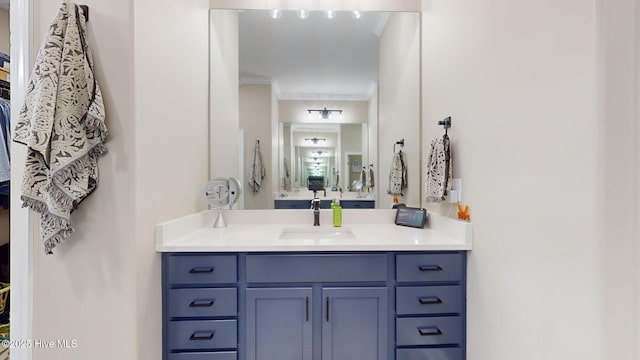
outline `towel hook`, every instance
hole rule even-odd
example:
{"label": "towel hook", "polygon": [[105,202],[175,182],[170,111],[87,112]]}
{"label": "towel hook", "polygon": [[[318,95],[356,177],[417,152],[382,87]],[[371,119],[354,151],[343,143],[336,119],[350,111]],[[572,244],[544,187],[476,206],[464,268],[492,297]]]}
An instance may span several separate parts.
{"label": "towel hook", "polygon": [[82,9],[85,19],[85,21],[89,22],[89,9],[88,5],[80,5],[78,6]]}
{"label": "towel hook", "polygon": [[396,142],[393,146],[393,150],[395,154],[396,150],[396,145],[400,145],[401,148],[405,147],[404,146],[404,141],[406,140],[402,139],[398,141],[396,141]]}
{"label": "towel hook", "polygon": [[450,116],[438,122],[438,125],[444,126],[445,131],[445,135],[447,135],[448,131],[447,131],[451,126],[451,118]]}

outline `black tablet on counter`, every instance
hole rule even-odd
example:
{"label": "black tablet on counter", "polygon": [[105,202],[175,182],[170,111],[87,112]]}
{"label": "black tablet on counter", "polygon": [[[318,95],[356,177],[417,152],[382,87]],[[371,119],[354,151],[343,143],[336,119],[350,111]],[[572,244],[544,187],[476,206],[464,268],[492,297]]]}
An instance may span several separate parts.
{"label": "black tablet on counter", "polygon": [[419,228],[424,228],[426,224],[427,214],[426,209],[420,208],[416,208],[401,206],[403,207],[397,207],[397,211],[395,220],[395,224],[398,225]]}

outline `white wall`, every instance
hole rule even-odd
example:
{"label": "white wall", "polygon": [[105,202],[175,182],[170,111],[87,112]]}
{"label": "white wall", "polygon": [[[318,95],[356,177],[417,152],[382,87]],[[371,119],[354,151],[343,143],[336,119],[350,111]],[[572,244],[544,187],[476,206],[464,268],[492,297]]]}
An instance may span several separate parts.
{"label": "white wall", "polygon": [[[629,128],[628,99],[613,99],[629,89],[629,84],[619,76],[631,66],[626,42],[633,33],[622,34],[630,22],[619,2],[605,6],[579,0],[518,2],[517,6],[508,2],[490,0],[474,3],[453,0],[425,2],[423,17],[423,143],[442,133],[436,122],[448,114],[454,117],[450,131],[455,153],[454,172],[463,179],[463,202],[470,204],[474,230],[474,248],[468,259],[468,360],[553,359],[632,359],[634,309],[632,303],[633,249],[627,212],[632,215],[627,199],[613,188],[627,188],[631,180],[629,156],[619,152],[629,150],[629,136],[618,137]],[[602,39],[603,34],[621,36],[620,49],[612,38]],[[613,113],[620,111],[621,119],[612,119]]]}
{"label": "white wall", "polygon": [[[40,239],[34,239],[33,339],[56,340],[60,339],[77,340],[78,347],[74,349],[55,348],[51,349],[33,348],[33,359],[136,359],[137,324],[136,281],[137,267],[134,228],[135,207],[133,185],[136,172],[134,166],[134,146],[135,133],[133,78],[133,18],[129,0],[94,0],[85,2],[91,7],[91,20],[88,24],[88,41],[93,52],[97,80],[103,93],[109,131],[108,153],[99,160],[100,182],[95,192],[86,199],[72,215],[72,222],[75,230],[70,239],[56,247],[53,255],[45,256]],[[36,0],[34,4],[36,15],[34,21],[35,41],[37,48],[59,8],[60,2]],[[15,168],[23,165],[13,162]]]}
{"label": "white wall", "polygon": [[[245,135],[243,168],[245,183],[241,185],[245,191],[245,209],[268,209],[273,207],[272,183],[279,180],[272,177],[271,110],[271,85],[241,85],[239,90],[240,118],[239,124]],[[256,139],[260,141],[260,147],[266,174],[259,191],[255,194],[248,184],[250,167],[253,157]],[[225,153],[229,156],[234,153],[233,148]]]}
{"label": "white wall", "polygon": [[403,192],[404,196],[399,199],[399,203],[405,203],[409,206],[420,206],[421,175],[420,161],[421,155],[419,126],[420,116],[420,19],[416,14],[406,13],[393,13],[390,17],[380,38],[380,46],[378,102],[378,153],[379,164],[377,168],[381,173],[377,186],[380,197],[376,199],[378,208],[391,208],[393,198],[386,193],[389,182],[388,176],[393,155],[393,145],[398,141],[404,138],[405,144],[403,149],[407,166],[408,186]]}

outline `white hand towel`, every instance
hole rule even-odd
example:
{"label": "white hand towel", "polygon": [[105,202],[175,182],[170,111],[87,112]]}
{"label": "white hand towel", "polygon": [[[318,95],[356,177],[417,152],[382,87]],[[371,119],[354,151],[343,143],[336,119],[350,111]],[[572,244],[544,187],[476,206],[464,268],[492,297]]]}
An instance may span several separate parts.
{"label": "white hand towel", "polygon": [[98,157],[106,151],[104,144],[107,134],[102,96],[93,72],[93,60],[87,43],[85,18],[80,13],[77,5],[64,1],[61,6],[38,53],[25,99],[16,127],[14,141],[28,145],[21,197],[23,205],[41,214],[41,232],[45,253],[50,254],[56,245],[69,237],[73,230],[70,221],[70,213],[89,195],[94,191],[98,183]]}

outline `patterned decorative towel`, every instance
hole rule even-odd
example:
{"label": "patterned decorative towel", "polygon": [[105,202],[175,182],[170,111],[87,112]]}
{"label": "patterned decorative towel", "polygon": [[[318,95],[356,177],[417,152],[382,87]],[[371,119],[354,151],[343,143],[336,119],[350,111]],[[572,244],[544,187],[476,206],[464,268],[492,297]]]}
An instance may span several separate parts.
{"label": "patterned decorative towel", "polygon": [[403,196],[403,191],[407,186],[407,169],[403,151],[399,150],[401,151],[394,153],[392,160],[389,178],[389,185],[387,193],[393,196]]}
{"label": "patterned decorative towel", "polygon": [[264,166],[262,154],[260,148],[260,141],[256,140],[254,149],[253,156],[250,166],[249,178],[248,182],[254,193],[258,192],[261,186],[262,181],[266,175],[266,171]]}
{"label": "patterned decorative towel", "polygon": [[371,165],[369,169],[369,187],[372,188],[375,186],[374,175],[373,166]]}
{"label": "patterned decorative towel", "polygon": [[22,188],[23,207],[28,207],[41,214],[41,232],[45,252],[50,255],[54,246],[67,239],[73,231],[70,221],[70,214],[84,199],[94,191],[98,183],[97,158],[107,150],[104,145],[107,135],[103,99],[93,72],[93,61],[86,39],[86,28],[85,19],[75,4],[64,1],[59,10],[38,53],[22,110],[16,127],[14,141],[27,145],[28,149]]}
{"label": "patterned decorative towel", "polygon": [[452,163],[450,145],[450,138],[446,135],[432,140],[430,152],[427,161],[426,188],[426,202],[440,202],[445,200],[449,185],[449,181],[452,177]]}

